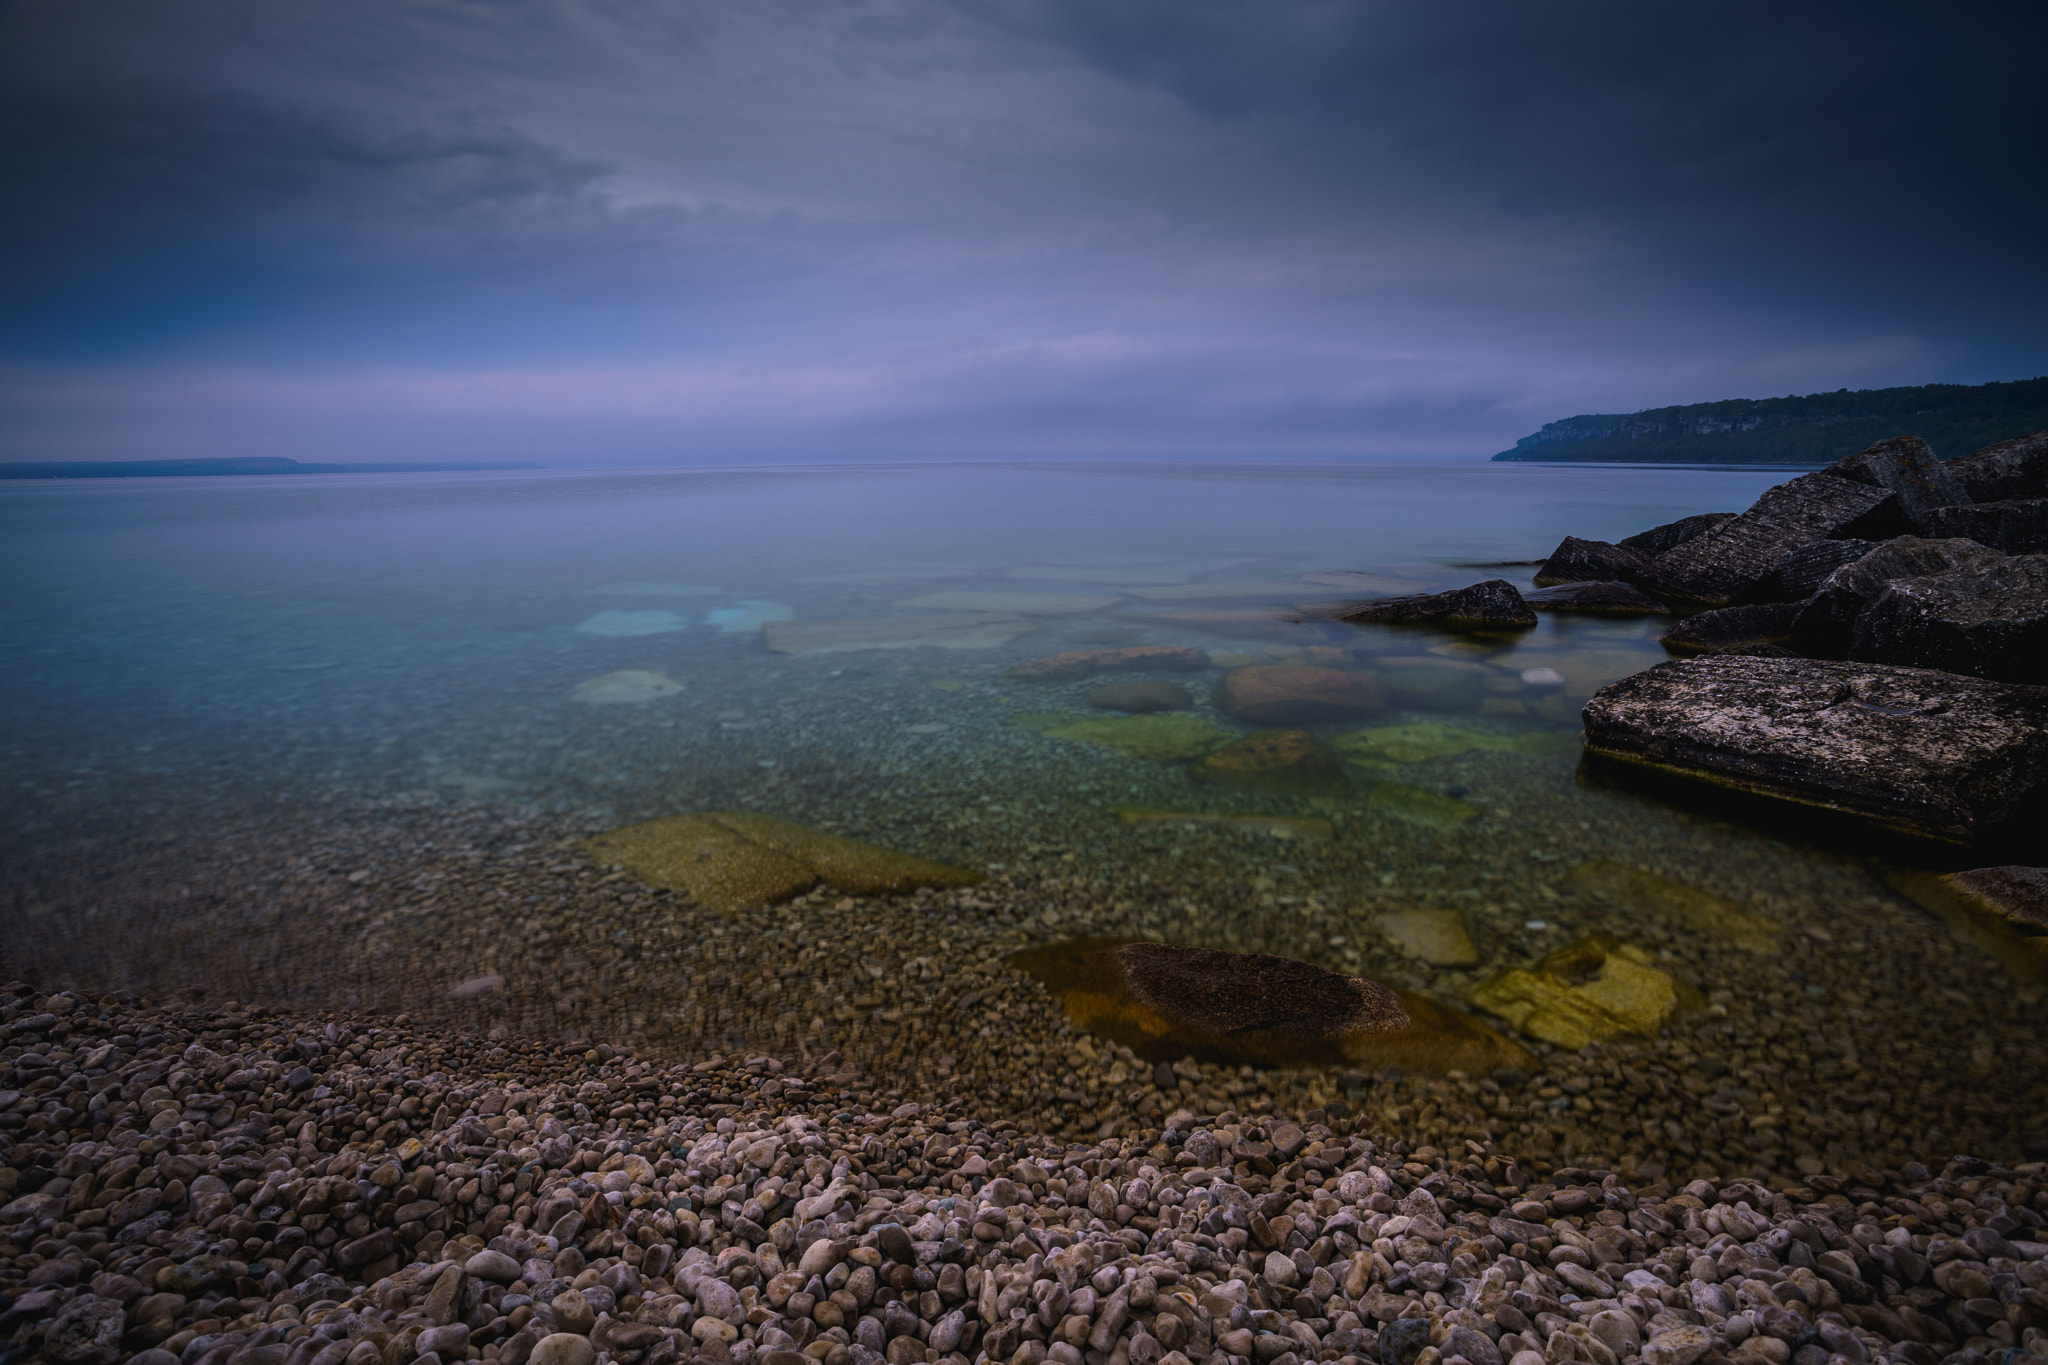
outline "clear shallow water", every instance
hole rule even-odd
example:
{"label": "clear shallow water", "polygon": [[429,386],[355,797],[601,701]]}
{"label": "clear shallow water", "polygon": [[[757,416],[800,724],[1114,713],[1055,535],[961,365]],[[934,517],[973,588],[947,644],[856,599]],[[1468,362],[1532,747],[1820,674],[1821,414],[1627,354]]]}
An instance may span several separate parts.
{"label": "clear shallow water", "polygon": [[[1692,512],[1740,509],[1782,472],[1476,467],[902,467],[165,481],[0,486],[6,852],[22,962],[45,973],[447,1013],[476,1024],[631,1035],[677,1049],[843,1047],[905,1086],[957,1084],[1091,1128],[1104,1117],[1089,1079],[1046,1054],[1047,1006],[994,964],[1015,948],[1071,936],[1120,934],[1285,953],[1470,1008],[1496,974],[1602,934],[1672,978],[1684,1004],[1659,1026],[1591,1053],[1523,1034],[1555,1076],[1506,1111],[1500,1086],[1441,1097],[1333,1074],[1291,1080],[1298,1103],[1349,1104],[1428,1131],[1473,1122],[1533,1151],[1788,1172],[1903,1159],[1923,1144],[2011,1157],[2048,1128],[2037,1061],[2037,987],[1891,891],[1883,869],[1578,781],[1570,741],[1585,694],[1660,658],[1654,622],[1552,619],[1512,641],[1353,628],[1314,617],[1362,585],[1317,576],[1356,570],[1381,592],[1511,578],[1567,534],[1613,539]],[[1333,660],[1404,684],[1381,716],[1314,728],[1349,756],[1349,790],[1316,798],[1224,790],[1192,781],[1186,768],[1055,734],[1089,712],[1086,684],[1018,684],[1007,668],[1061,650],[1125,644],[1194,645],[1225,663]],[[579,834],[676,811],[746,807],[990,871],[989,886],[933,903],[798,907],[728,930],[576,868]],[[916,621],[965,609],[1023,618],[1013,639],[987,648],[772,652],[761,621]],[[1428,962],[1388,929],[1415,911],[1457,912],[1478,962]],[[1118,807],[1330,821],[1329,839],[1231,825],[1119,824]],[[995,1031],[932,994],[969,964],[1024,1012]],[[1631,889],[1611,868],[1642,870],[1763,918],[1770,932],[1748,942],[1670,891]],[[660,678],[644,701],[593,701],[592,683],[627,669]],[[1250,1102],[1241,1079],[1158,1093],[1164,1106]],[[1227,736],[1255,729],[1214,709],[1212,672],[1186,677],[1202,719]],[[451,1005],[448,984],[485,973],[503,987]]]}

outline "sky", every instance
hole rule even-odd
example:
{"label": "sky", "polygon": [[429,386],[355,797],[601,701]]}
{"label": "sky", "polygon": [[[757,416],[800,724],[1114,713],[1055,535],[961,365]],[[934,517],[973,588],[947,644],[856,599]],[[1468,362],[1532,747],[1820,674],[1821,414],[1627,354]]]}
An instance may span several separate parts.
{"label": "sky", "polygon": [[1278,0],[238,0],[0,0],[0,460],[275,455],[317,460],[536,460],[549,465],[960,458],[1482,458],[1559,417],[1733,397],[2048,375],[2048,126],[2037,95],[2048,8],[2035,4]]}

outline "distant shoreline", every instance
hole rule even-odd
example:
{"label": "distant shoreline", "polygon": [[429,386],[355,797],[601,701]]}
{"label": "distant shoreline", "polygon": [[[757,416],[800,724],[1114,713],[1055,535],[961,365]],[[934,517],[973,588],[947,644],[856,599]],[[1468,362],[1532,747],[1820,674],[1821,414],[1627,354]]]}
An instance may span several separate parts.
{"label": "distant shoreline", "polygon": [[456,463],[452,462],[358,463],[303,463],[283,457],[251,457],[177,460],[0,462],[0,479],[87,479],[137,477],[196,477],[387,473],[462,472],[536,470],[545,467],[533,462]]}

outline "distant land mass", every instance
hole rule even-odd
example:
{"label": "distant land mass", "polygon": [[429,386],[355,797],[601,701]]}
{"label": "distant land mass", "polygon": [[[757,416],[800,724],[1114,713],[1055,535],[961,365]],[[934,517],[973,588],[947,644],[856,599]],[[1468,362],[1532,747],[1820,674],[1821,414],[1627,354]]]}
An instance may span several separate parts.
{"label": "distant land mass", "polygon": [[1491,458],[1495,461],[1537,461],[1730,464],[1828,464],[1886,438],[1911,435],[1923,438],[1941,459],[1953,458],[2008,439],[2048,428],[2048,377],[1970,386],[1941,384],[1757,399],[1738,399],[1653,409],[1624,415],[1584,415],[1553,422]]}
{"label": "distant land mass", "polygon": [[474,463],[302,463],[285,457],[247,457],[174,460],[0,462],[0,479],[31,479],[378,473],[489,471],[537,469],[543,466],[528,462]]}

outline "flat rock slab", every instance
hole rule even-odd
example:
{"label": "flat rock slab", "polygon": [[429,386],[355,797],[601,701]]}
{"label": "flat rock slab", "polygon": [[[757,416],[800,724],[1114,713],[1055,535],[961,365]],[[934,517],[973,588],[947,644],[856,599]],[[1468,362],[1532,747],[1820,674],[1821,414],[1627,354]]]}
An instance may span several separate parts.
{"label": "flat rock slab", "polygon": [[2048,868],[2010,865],[1973,869],[1946,875],[1914,870],[1893,873],[1889,879],[1894,887],[1945,920],[1958,935],[1989,950],[2019,975],[2036,980],[2048,978]]}
{"label": "flat rock slab", "polygon": [[1525,603],[1535,611],[1620,616],[1668,615],[1672,610],[1669,606],[1626,582],[1617,580],[1587,580],[1564,582],[1523,595]]}
{"label": "flat rock slab", "polygon": [[1434,966],[1460,968],[1478,966],[1482,957],[1471,936],[1463,911],[1446,909],[1412,909],[1381,913],[1374,922],[1376,927],[1405,956]]}
{"label": "flat rock slab", "polygon": [[1005,613],[961,612],[928,615],[829,621],[771,621],[762,628],[767,649],[776,653],[801,654],[921,647],[976,649],[997,647],[1038,628],[1020,615]]}
{"label": "flat rock slab", "polygon": [[620,865],[649,884],[686,892],[699,903],[724,913],[778,903],[824,883],[851,895],[893,894],[920,888],[975,885],[984,879],[979,873],[748,812],[713,812],[669,817],[628,826],[596,836],[584,846],[601,863]]}
{"label": "flat rock slab", "polygon": [[1204,756],[1190,767],[1190,773],[1199,780],[1237,789],[1303,796],[1341,796],[1350,788],[1341,760],[1327,744],[1304,729],[1258,731]]}
{"label": "flat rock slab", "polygon": [[1324,667],[1293,665],[1240,667],[1225,674],[1215,692],[1215,705],[1228,714],[1256,724],[1275,725],[1303,724],[1363,717],[1384,709],[1390,700],[1390,688],[1371,675]]}
{"label": "flat rock slab", "polygon": [[1480,1075],[1498,1066],[1525,1064],[1529,1054],[1480,1022],[1421,997],[1283,957],[1145,942],[1084,940],[1028,950],[1010,959],[1058,996],[1076,1026],[1131,1048],[1150,1061],[1173,1061],[1190,1054],[1204,1061],[1273,1066],[1346,1064],[1440,1073],[1453,1068]]}
{"label": "flat rock slab", "polygon": [[1929,670],[1837,661],[1722,655],[1669,662],[1610,684],[1590,699],[1583,713],[1588,754],[1636,770],[1847,817],[1902,834],[1965,846],[2015,839],[2048,811],[2048,688],[2001,683]]}

